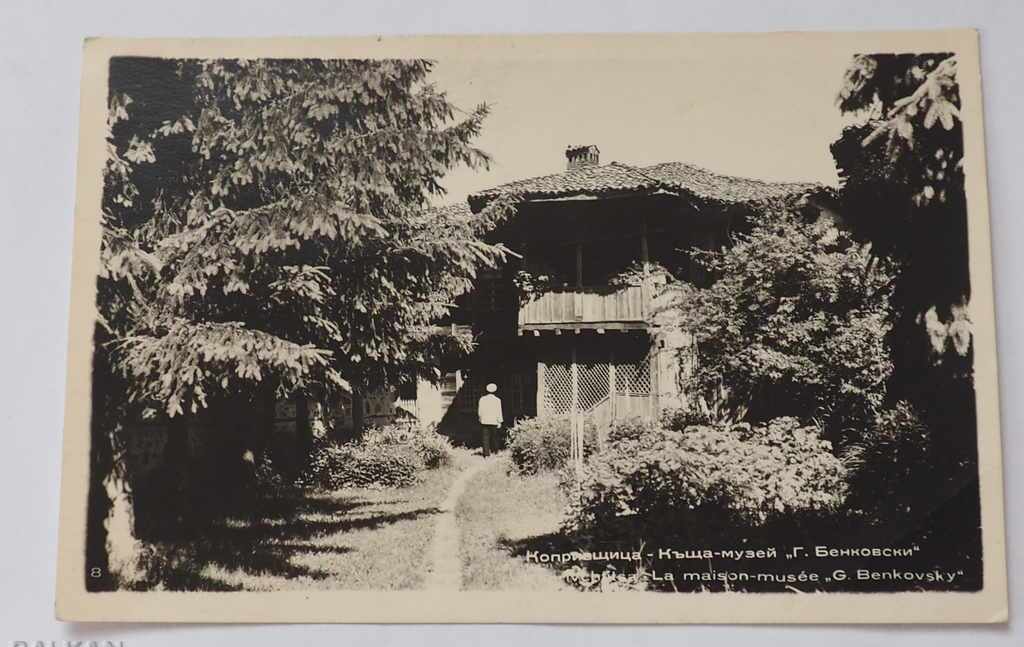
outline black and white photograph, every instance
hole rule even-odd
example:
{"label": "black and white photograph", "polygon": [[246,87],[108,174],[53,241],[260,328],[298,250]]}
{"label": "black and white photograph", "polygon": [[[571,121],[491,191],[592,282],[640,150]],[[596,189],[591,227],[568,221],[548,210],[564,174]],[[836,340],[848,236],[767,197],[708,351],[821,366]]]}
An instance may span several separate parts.
{"label": "black and white photograph", "polygon": [[[994,326],[976,33],[965,31],[907,33],[460,38],[314,41],[92,41],[86,44],[57,612],[68,619],[293,620],[680,622],[997,621],[1007,613]],[[823,612],[796,618],[796,599]]]}

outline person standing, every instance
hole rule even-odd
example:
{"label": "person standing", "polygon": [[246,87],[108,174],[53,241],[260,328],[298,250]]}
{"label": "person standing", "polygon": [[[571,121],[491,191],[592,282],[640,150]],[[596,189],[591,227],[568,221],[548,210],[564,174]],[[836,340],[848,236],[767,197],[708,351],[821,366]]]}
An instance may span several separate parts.
{"label": "person standing", "polygon": [[493,382],[486,385],[487,393],[480,398],[478,404],[478,418],[481,430],[481,438],[482,452],[485,457],[490,455],[494,449],[498,430],[503,423],[502,404],[500,398],[495,394],[497,387]]}

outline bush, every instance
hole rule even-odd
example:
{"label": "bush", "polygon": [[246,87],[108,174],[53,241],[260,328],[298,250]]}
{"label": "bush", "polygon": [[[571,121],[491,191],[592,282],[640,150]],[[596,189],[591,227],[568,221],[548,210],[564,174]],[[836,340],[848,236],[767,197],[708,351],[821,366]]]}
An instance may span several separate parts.
{"label": "bush", "polygon": [[452,453],[453,449],[449,439],[433,430],[414,425],[405,425],[395,424],[370,429],[365,432],[360,442],[368,446],[403,446],[411,448],[418,456],[424,468],[433,469],[449,465],[452,461]]}
{"label": "bush", "polygon": [[592,457],[570,501],[569,522],[574,529],[600,534],[613,531],[625,519],[636,532],[639,525],[655,536],[676,536],[717,527],[758,526],[783,516],[836,510],[844,502],[846,471],[816,427],[802,427],[794,418],[779,418],[757,428],[744,423],[731,426],[691,426],[680,432],[653,426],[622,426],[606,449]]}
{"label": "bush", "polygon": [[659,421],[661,426],[666,429],[680,431],[692,426],[710,424],[713,422],[709,415],[695,408],[666,408],[661,411]]}
{"label": "bush", "polygon": [[606,441],[610,444],[617,443],[623,441],[639,441],[644,437],[649,435],[658,433],[659,429],[655,424],[644,420],[640,418],[635,418],[614,422],[609,429],[606,436]]}
{"label": "bush", "polygon": [[872,255],[870,249],[852,239],[849,234],[824,225],[811,226],[791,213],[769,212],[747,233],[737,233],[735,244],[716,252],[695,252],[697,258],[717,280],[705,289],[686,284],[675,286],[672,306],[661,316],[682,329],[693,331],[700,356],[689,388],[714,400],[725,384],[731,401],[746,404],[758,421],[793,415],[816,418],[832,438],[842,438],[845,430],[866,428],[886,397],[886,384],[892,371],[891,353],[886,341],[892,326],[891,295],[895,266]]}
{"label": "bush", "polygon": [[931,474],[934,470],[933,461],[929,460],[929,433],[911,404],[901,401],[892,407],[879,412],[872,426],[865,431],[858,442],[846,448],[842,455],[843,462],[851,473],[851,493],[850,508],[869,515],[869,522],[878,523],[890,520],[894,516],[905,517],[915,505],[930,504],[933,498]]}
{"label": "bush", "polygon": [[346,487],[405,487],[413,484],[419,471],[425,469],[435,469],[452,463],[452,447],[448,438],[428,429],[413,425],[394,424],[367,429],[359,440],[341,444],[327,439],[318,443],[310,454],[307,466],[296,482],[302,486],[316,486],[331,489]]}
{"label": "bush", "polygon": [[256,465],[254,476],[257,489],[261,491],[273,491],[278,490],[285,486],[286,479],[268,454],[262,454]]}
{"label": "bush", "polygon": [[[519,421],[509,430],[509,446],[512,462],[518,472],[525,475],[536,474],[543,471],[558,470],[569,463],[571,450],[570,421],[566,418],[527,418]],[[588,456],[597,448],[597,429],[587,421],[584,428],[584,455]]]}
{"label": "bush", "polygon": [[328,441],[316,446],[311,453],[308,465],[297,481],[298,485],[337,489],[347,487],[389,488],[394,487],[406,487],[415,483],[417,473],[422,467],[422,461],[414,449],[406,445],[356,442],[341,444]]}
{"label": "bush", "polygon": [[450,465],[453,461],[451,440],[448,437],[431,431],[429,435],[421,435],[415,447],[425,467],[429,469],[434,469]]}

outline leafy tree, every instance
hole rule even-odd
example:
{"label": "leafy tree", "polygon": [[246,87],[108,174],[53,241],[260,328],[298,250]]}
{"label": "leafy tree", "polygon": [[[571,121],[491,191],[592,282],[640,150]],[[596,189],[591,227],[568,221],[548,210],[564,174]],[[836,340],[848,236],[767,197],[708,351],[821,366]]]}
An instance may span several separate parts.
{"label": "leafy tree", "polygon": [[967,249],[967,214],[963,167],[963,137],[958,86],[956,80],[957,58],[949,53],[913,55],[857,55],[847,71],[837,101],[840,109],[855,119],[831,148],[840,172],[842,214],[856,234],[872,242],[874,254],[898,259],[904,269],[896,287],[895,304],[897,312],[895,349],[897,369],[919,376],[934,365],[945,364],[945,373],[965,377],[969,370],[970,328],[966,310],[970,289]]}
{"label": "leafy tree", "polygon": [[972,337],[967,307],[970,297],[963,135],[956,56],[949,53],[863,55],[855,57],[846,73],[836,103],[854,122],[831,147],[841,178],[840,203],[843,218],[855,234],[871,242],[873,254],[899,261],[902,269],[893,294],[894,323],[891,338],[894,372],[889,388],[893,399],[907,399],[922,413],[933,437],[935,460],[949,463],[949,469],[972,471],[975,450],[974,409]]}
{"label": "leafy tree", "polygon": [[[175,192],[162,187],[152,202],[153,216],[139,228],[144,248],[160,262],[160,280],[152,283],[132,332],[118,348],[118,356],[139,397],[161,402],[170,415],[202,407],[210,395],[248,390],[265,379],[273,379],[284,393],[315,386],[330,392],[347,381],[359,389],[391,384],[398,375],[425,370],[431,360],[430,325],[448,314],[453,298],[469,289],[477,268],[500,261],[504,250],[480,238],[501,212],[501,203],[480,218],[427,208],[430,197],[441,193],[440,178],[456,164],[485,165],[488,157],[471,145],[488,110],[482,105],[459,121],[444,94],[425,82],[431,64],[423,61],[260,61],[187,61],[178,73],[192,77],[195,101],[190,111],[160,125],[152,137],[188,140],[191,154],[181,168],[184,178]],[[133,134],[127,155],[139,162],[155,161],[152,143]]]}
{"label": "leafy tree", "polygon": [[891,367],[885,337],[889,329],[889,299],[893,270],[887,263],[874,262],[865,247],[824,221],[812,225],[784,210],[771,211],[746,234],[737,234],[733,245],[720,251],[697,252],[698,258],[717,278],[707,289],[684,283],[674,285],[671,309],[676,325],[694,334],[700,358],[692,379],[698,391],[710,396],[724,391],[733,403],[749,407],[749,416],[760,421],[783,416],[818,420],[834,440],[847,440],[849,429],[863,429],[883,403]]}
{"label": "leafy tree", "polygon": [[[874,485],[876,496],[892,509],[884,515],[898,523],[882,524],[918,537],[940,536],[951,557],[980,561],[980,528],[972,338],[968,309],[971,290],[968,260],[967,203],[964,184],[963,124],[957,75],[958,57],[949,53],[863,55],[855,57],[846,73],[836,103],[853,121],[831,148],[840,176],[840,211],[854,235],[871,242],[873,254],[899,262],[902,270],[893,287],[893,327],[889,338],[894,368],[888,387],[891,412],[878,420],[863,461],[868,475],[861,482]],[[903,474],[908,478],[877,479],[872,473]],[[969,577],[979,577],[980,570],[971,568]]]}
{"label": "leafy tree", "polygon": [[482,238],[511,208],[499,200],[477,216],[429,206],[443,192],[442,177],[456,165],[485,166],[490,158],[472,145],[489,110],[485,105],[460,113],[429,80],[431,62],[418,60],[171,60],[130,58],[112,60],[109,122],[93,395],[94,508],[91,527],[101,537],[103,479],[117,465],[117,431],[129,409],[149,406],[175,419],[221,401],[305,393],[327,398],[347,388],[357,395],[414,373],[428,374],[440,354],[469,347],[470,339],[440,334],[435,324],[448,314],[456,297],[469,289],[478,268],[502,261],[505,249]]}

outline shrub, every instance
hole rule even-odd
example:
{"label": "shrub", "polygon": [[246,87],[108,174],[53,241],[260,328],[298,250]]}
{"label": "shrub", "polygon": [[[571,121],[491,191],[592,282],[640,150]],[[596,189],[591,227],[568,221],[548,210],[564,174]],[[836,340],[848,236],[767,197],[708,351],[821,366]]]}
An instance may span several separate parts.
{"label": "shrub", "polygon": [[299,485],[337,489],[347,487],[385,488],[410,486],[415,483],[417,471],[422,468],[422,461],[414,449],[406,445],[357,442],[339,444],[329,441],[317,445],[311,453],[308,465],[297,481]]}
{"label": "shrub", "polygon": [[744,423],[731,426],[692,426],[681,432],[652,426],[643,429],[642,433],[618,434],[618,439],[589,460],[574,497],[570,497],[569,526],[599,534],[613,531],[625,518],[635,528],[641,526],[657,535],[686,535],[696,529],[707,530],[714,527],[759,526],[783,516],[836,510],[845,499],[845,469],[815,427],[802,427],[794,418],[779,418],[757,428]]}
{"label": "shrub", "polygon": [[425,467],[429,469],[434,469],[450,465],[453,459],[451,440],[446,436],[433,432],[428,433],[420,436],[415,448],[420,457]]}
{"label": "shrub", "polygon": [[661,411],[659,421],[661,426],[666,429],[680,431],[692,426],[710,424],[712,421],[706,413],[695,408],[683,408],[666,408]]}
{"label": "shrub", "polygon": [[404,487],[415,483],[417,471],[442,467],[452,462],[452,447],[448,438],[428,429],[413,425],[394,424],[367,429],[359,440],[341,444],[328,440],[318,443],[310,455],[307,466],[297,480],[297,484],[303,486],[316,486],[331,489],[346,487]]}
{"label": "shrub", "polygon": [[674,285],[672,306],[663,314],[676,326],[694,332],[700,357],[689,388],[713,399],[725,384],[734,402],[747,404],[757,420],[793,415],[818,419],[831,436],[839,438],[846,429],[865,429],[884,400],[892,363],[886,338],[891,329],[892,314],[889,301],[895,268],[844,232],[825,226],[812,226],[786,212],[769,212],[747,233],[737,233],[735,244],[718,252],[694,252],[716,280],[705,289],[686,284]]}
{"label": "shrub", "polygon": [[894,515],[905,516],[915,504],[932,499],[932,492],[920,491],[931,487],[930,474],[933,470],[933,461],[929,460],[929,433],[916,411],[910,404],[902,401],[892,407],[879,412],[873,423],[861,436],[858,442],[846,448],[842,454],[843,462],[851,473],[851,509],[870,514],[870,521],[879,522]]}
{"label": "shrub", "polygon": [[690,406],[684,407],[666,408],[661,411],[659,419],[661,425],[668,429],[682,431],[689,427],[697,425],[730,426],[744,419],[747,415],[749,408],[745,403],[733,401],[730,390],[721,385],[697,396]]}
{"label": "shrub", "polygon": [[611,444],[623,441],[639,441],[644,437],[658,432],[659,428],[653,423],[646,421],[641,418],[634,418],[615,422],[610,427],[606,436],[606,441]]}
{"label": "shrub", "polygon": [[[557,470],[569,463],[571,450],[570,421],[566,418],[552,418],[527,418],[519,421],[509,430],[509,446],[512,463],[520,474],[536,474],[543,471]],[[587,421],[584,428],[584,453],[586,457],[596,449],[597,443],[596,427]]]}
{"label": "shrub", "polygon": [[451,464],[453,448],[449,439],[433,430],[414,425],[393,424],[370,429],[365,432],[360,442],[368,446],[403,446],[411,448],[418,456],[424,468],[433,469]]}
{"label": "shrub", "polygon": [[285,478],[281,472],[268,454],[263,454],[257,462],[254,475],[256,488],[262,491],[271,491],[281,489],[285,484]]}

